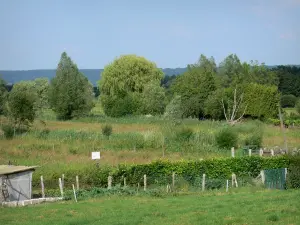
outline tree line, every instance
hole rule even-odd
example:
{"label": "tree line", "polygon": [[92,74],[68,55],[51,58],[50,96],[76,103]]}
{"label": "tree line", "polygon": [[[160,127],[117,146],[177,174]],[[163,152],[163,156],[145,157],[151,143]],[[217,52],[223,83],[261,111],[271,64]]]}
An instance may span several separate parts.
{"label": "tree line", "polygon": [[155,63],[137,55],[124,55],[105,66],[97,87],[93,87],[86,77],[79,70],[77,66],[68,55],[64,52],[57,67],[55,77],[49,81],[47,78],[39,78],[32,81],[23,81],[14,85],[11,91],[7,90],[5,82],[0,78],[0,113],[6,115],[12,123],[18,126],[32,123],[35,117],[50,107],[56,114],[58,119],[67,120],[88,115],[94,106],[94,99],[99,98],[104,111],[107,116],[118,117],[129,115],[163,115],[168,118],[185,118],[190,117],[200,119],[204,118],[233,120],[242,116],[262,119],[276,117],[280,105],[284,107],[294,107],[300,95],[300,68],[296,67],[282,66],[270,69],[256,61],[242,62],[235,53],[227,56],[218,66],[213,57],[208,58],[202,54],[195,63],[187,65],[187,70],[182,75],[164,76],[162,70],[158,68]]}

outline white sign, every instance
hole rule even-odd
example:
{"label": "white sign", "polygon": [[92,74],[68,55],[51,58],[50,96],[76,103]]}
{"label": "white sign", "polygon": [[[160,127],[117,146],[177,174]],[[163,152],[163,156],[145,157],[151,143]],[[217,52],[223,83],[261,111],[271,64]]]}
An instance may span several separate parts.
{"label": "white sign", "polygon": [[100,159],[100,152],[92,152],[92,160]]}

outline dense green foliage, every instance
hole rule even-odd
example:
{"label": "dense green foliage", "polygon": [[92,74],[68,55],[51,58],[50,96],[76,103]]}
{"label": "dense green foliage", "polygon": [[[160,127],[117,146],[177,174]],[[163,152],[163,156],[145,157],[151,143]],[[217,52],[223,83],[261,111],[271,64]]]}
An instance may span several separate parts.
{"label": "dense green foliage", "polygon": [[164,88],[159,86],[155,83],[149,83],[145,85],[143,93],[141,95],[141,103],[142,101],[141,112],[142,114],[159,115],[163,114],[166,106],[165,96],[165,92]]}
{"label": "dense green foliage", "polygon": [[65,53],[62,53],[60,61],[57,68],[56,75],[51,81],[49,92],[49,101],[52,108],[56,113],[58,118],[66,120],[76,117],[82,116],[89,113],[93,106],[93,93],[92,86],[87,79],[78,69],[76,65],[72,61],[70,57]]}
{"label": "dense green foliage", "polygon": [[33,87],[30,82],[24,82],[17,83],[9,94],[7,109],[8,116],[10,117],[13,123],[19,127],[19,126],[23,125],[27,126],[31,124],[34,120],[36,115],[36,109],[35,105],[37,98],[37,96],[35,92]]}
{"label": "dense green foliage", "polygon": [[7,93],[6,84],[5,82],[1,77],[0,75],[0,116],[4,111],[5,106],[4,108],[4,106],[7,100]]}
{"label": "dense green foliage", "polygon": [[252,82],[264,85],[278,85],[278,78],[276,73],[266,68],[264,64],[259,64],[256,62],[251,61],[249,65],[247,62],[241,63],[240,59],[235,54],[231,54],[224,59],[220,64],[220,68],[218,74],[219,79],[220,81],[220,85],[224,87],[234,87],[242,85],[242,86]]}
{"label": "dense green foliage", "polygon": [[291,94],[297,97],[300,97],[300,67],[290,66],[279,66],[275,68],[274,67],[273,71],[276,72],[279,78],[279,83],[278,88],[280,92],[284,95],[288,95]]}
{"label": "dense green foliage", "polygon": [[282,95],[281,98],[281,107],[285,108],[287,107],[291,107],[291,108],[295,107],[295,105],[297,101],[297,97],[293,96],[295,95],[289,94],[287,95]]}
{"label": "dense green foliage", "polygon": [[263,134],[258,129],[257,131],[249,136],[245,139],[245,146],[251,146],[253,149],[253,147],[257,149],[261,147],[262,147],[263,138]]}
{"label": "dense green foliage", "polygon": [[108,138],[108,140],[111,135],[113,130],[111,125],[107,124],[103,126],[102,129],[102,134]]}
{"label": "dense green foliage", "polygon": [[217,133],[215,138],[216,140],[216,142],[219,148],[224,149],[229,149],[232,147],[237,147],[238,137],[237,133],[230,127],[228,127],[221,130]]}
{"label": "dense green foliage", "polygon": [[187,73],[186,71],[183,75],[177,77],[173,85],[173,92],[181,97],[181,104],[183,111],[183,115],[186,117],[193,117],[200,118],[204,116],[204,103],[208,96],[216,90],[216,83],[215,78],[216,70],[216,66],[215,62],[213,58],[208,59],[203,55],[201,55],[199,60],[196,64],[188,65]]}
{"label": "dense green foliage", "polygon": [[[125,55],[118,58],[110,64],[105,67],[99,84],[101,95],[101,101],[106,115],[116,117],[124,116],[129,114],[152,113],[157,114],[162,113],[162,110],[164,102],[164,90],[159,87],[164,73],[156,67],[155,63],[151,62],[144,58],[133,55]],[[148,100],[154,105],[145,104]]]}
{"label": "dense green foliage", "polygon": [[300,188],[300,155],[298,152],[296,155],[292,156],[289,157],[289,161],[290,163],[287,176],[287,186],[290,188]]}
{"label": "dense green foliage", "polygon": [[245,103],[247,107],[245,115],[250,115],[255,118],[270,118],[274,117],[278,114],[279,94],[276,86],[267,86],[259,84],[251,83],[245,87]]}
{"label": "dense green foliage", "polygon": [[226,103],[226,99],[227,100],[223,89],[218,89],[210,95],[208,97],[205,101],[204,104],[204,110],[205,116],[214,119],[219,120],[224,118],[224,115],[222,103],[222,98]]}
{"label": "dense green foliage", "polygon": [[[135,185],[138,183],[142,183],[142,179],[145,173],[148,177],[158,178],[164,176],[171,176],[174,171],[178,176],[189,177],[191,182],[204,173],[206,174],[208,178],[213,178],[226,179],[230,177],[233,172],[239,177],[248,176],[256,177],[262,169],[281,168],[286,168],[289,164],[289,160],[285,157],[280,157],[266,158],[255,156],[250,157],[222,158],[197,161],[181,161],[177,162],[163,161],[156,161],[149,164],[131,165],[120,165],[116,168],[104,167],[98,168],[93,165],[84,169],[76,169],[65,171],[66,183],[68,178],[71,179],[78,175],[82,184],[103,187],[107,187],[107,177],[112,174],[114,184],[117,184],[123,181],[123,177],[126,177],[128,184]],[[62,175],[50,170],[45,177],[45,173],[44,175],[45,182],[52,183],[48,181],[48,179],[57,179]],[[37,170],[34,175],[34,186],[39,185],[40,179],[40,175]],[[54,184],[56,188],[56,182]]]}
{"label": "dense green foliage", "polygon": [[5,138],[8,139],[12,139],[14,136],[14,127],[10,124],[3,124],[1,128],[4,133]]}

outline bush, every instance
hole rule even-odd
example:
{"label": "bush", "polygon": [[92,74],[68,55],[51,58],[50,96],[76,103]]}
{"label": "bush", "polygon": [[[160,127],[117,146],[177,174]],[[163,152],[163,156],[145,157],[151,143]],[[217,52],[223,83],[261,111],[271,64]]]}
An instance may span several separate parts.
{"label": "bush", "polygon": [[2,127],[3,133],[4,131],[4,135],[6,139],[12,139],[14,136],[14,127],[12,125],[8,124],[7,125],[3,125]]}
{"label": "bush", "polygon": [[[123,165],[121,164],[117,167],[107,167],[103,166],[99,168],[93,165],[78,169],[74,168],[64,171],[65,177],[65,182],[67,183],[69,179],[73,179],[77,174],[80,178],[81,186],[102,187],[107,187],[107,177],[112,174],[113,178],[113,186],[122,183],[124,177],[126,177],[127,185],[131,186],[135,186],[139,183],[143,182],[143,175],[147,173],[148,179],[148,185],[155,184],[155,181],[163,177],[168,177],[170,180],[174,171],[177,177],[185,177],[191,179],[184,179],[189,183],[194,184],[196,178],[205,173],[208,181],[213,180],[209,182],[210,188],[216,188],[220,186],[219,180],[223,180],[223,185],[226,178],[229,179],[234,172],[239,177],[257,177],[262,169],[287,168],[289,164],[289,159],[286,157],[279,157],[265,158],[257,156],[248,157],[224,158],[205,160],[172,162],[168,161],[156,161],[149,164],[131,165]],[[61,171],[48,170],[46,175],[44,171],[36,171],[33,175],[33,186],[40,186],[40,176],[44,175],[45,186],[49,188],[57,188],[57,184],[56,180],[61,176]],[[150,179],[151,177],[156,179]]]}
{"label": "bush", "polygon": [[185,141],[189,141],[192,136],[193,136],[194,132],[191,128],[185,127],[183,127],[176,131],[176,140],[184,142]]}
{"label": "bush", "polygon": [[300,188],[300,155],[298,152],[298,154],[294,156],[290,156],[289,159],[290,165],[289,163],[287,178],[287,187],[290,188]]}
{"label": "bush", "polygon": [[102,134],[108,138],[109,140],[109,138],[112,133],[112,126],[107,124],[103,126],[102,129]]}
{"label": "bush", "polygon": [[290,94],[291,95],[285,95],[281,96],[281,105],[283,108],[290,107],[292,108],[295,107],[295,106],[297,99],[294,95]]}
{"label": "bush", "polygon": [[255,147],[260,148],[262,146],[263,136],[262,132],[258,132],[256,133],[255,133],[245,139],[244,144],[247,146],[251,145],[252,146],[257,146]]}
{"label": "bush", "polygon": [[224,129],[223,129],[217,133],[215,137],[216,141],[217,144],[219,148],[228,148],[228,149],[232,147],[237,147],[238,137],[237,133],[231,128],[229,127]]}

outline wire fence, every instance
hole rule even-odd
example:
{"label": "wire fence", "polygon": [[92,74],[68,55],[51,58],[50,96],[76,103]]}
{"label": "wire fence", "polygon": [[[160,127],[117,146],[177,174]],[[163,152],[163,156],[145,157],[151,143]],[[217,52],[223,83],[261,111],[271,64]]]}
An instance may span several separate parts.
{"label": "wire fence", "polygon": [[172,175],[152,176],[143,175],[137,182],[131,182],[125,177],[115,179],[111,176],[108,176],[106,185],[95,185],[92,183],[80,183],[80,178],[76,177],[72,179],[61,178],[57,180],[48,180],[39,184],[36,183],[32,188],[33,198],[42,197],[67,197],[69,198],[73,196],[73,191],[80,195],[92,195],[111,194],[115,193],[122,194],[130,194],[142,192],[163,193],[176,193],[199,192],[203,192],[213,190],[218,190],[226,192],[233,188],[263,186],[262,181],[251,177],[238,177],[238,179],[234,173],[229,179],[221,178],[208,178],[205,174],[197,176],[184,176],[173,173]]}

